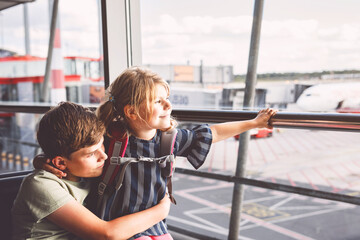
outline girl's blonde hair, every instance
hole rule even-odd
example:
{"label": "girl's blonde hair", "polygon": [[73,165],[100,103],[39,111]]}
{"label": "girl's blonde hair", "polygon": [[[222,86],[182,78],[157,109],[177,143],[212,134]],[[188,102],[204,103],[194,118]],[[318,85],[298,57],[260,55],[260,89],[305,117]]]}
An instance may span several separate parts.
{"label": "girl's blonde hair", "polygon": [[[124,112],[125,105],[129,105],[132,106],[134,112],[138,117],[146,122],[150,120],[153,111],[151,102],[155,100],[155,87],[158,83],[164,86],[169,95],[170,89],[168,83],[165,81],[158,75],[148,70],[137,67],[135,67],[124,70],[109,87],[106,92],[106,97],[108,100],[102,103],[99,107],[96,113],[98,117],[104,124],[109,134],[109,127],[115,124],[117,128],[121,128],[124,132],[131,133],[129,125],[130,118],[129,120]],[[175,127],[177,124],[175,120],[171,118],[171,127]]]}

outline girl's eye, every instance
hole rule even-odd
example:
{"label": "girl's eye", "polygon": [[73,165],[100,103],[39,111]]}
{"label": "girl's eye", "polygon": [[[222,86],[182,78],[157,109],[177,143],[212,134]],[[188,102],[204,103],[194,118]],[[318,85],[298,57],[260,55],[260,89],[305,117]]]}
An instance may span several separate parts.
{"label": "girl's eye", "polygon": [[161,103],[161,100],[157,100],[157,101],[154,102],[156,103]]}

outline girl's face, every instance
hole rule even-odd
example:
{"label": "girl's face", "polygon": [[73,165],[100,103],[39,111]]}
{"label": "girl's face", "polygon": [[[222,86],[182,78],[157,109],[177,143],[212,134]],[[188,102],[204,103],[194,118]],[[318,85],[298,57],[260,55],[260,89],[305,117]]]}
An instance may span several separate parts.
{"label": "girl's face", "polygon": [[151,128],[156,129],[166,129],[170,127],[171,125],[170,118],[172,110],[172,108],[171,104],[169,100],[169,95],[166,89],[163,85],[159,84],[156,84],[155,89],[155,99],[150,103],[153,109],[150,120],[149,119],[148,124]]}

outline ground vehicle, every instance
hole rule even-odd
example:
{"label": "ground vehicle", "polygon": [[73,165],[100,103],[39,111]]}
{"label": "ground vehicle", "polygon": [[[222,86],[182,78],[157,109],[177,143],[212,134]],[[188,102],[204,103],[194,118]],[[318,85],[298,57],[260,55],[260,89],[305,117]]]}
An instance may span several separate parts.
{"label": "ground vehicle", "polygon": [[[250,129],[250,134],[251,138],[260,138],[271,137],[273,134],[273,129],[261,128]],[[235,139],[237,140],[239,139],[239,135],[234,136]]]}

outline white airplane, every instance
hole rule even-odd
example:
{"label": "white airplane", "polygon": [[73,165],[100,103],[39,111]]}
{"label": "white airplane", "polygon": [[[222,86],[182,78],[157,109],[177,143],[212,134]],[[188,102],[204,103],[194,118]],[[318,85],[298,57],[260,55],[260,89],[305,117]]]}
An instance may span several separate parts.
{"label": "white airplane", "polygon": [[350,82],[348,83],[336,83],[320,84],[312,86],[308,88],[301,94],[296,103],[301,109],[305,111],[316,112],[335,112],[333,111],[342,112],[360,112],[360,82]]}

